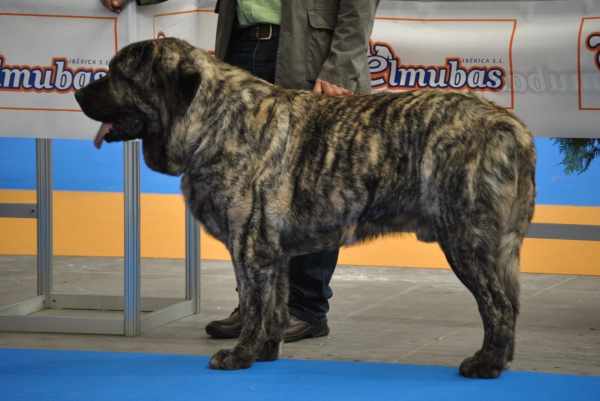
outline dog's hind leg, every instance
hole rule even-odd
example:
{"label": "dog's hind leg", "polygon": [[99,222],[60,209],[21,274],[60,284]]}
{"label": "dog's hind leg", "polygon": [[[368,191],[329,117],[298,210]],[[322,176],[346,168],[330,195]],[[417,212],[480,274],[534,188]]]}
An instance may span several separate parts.
{"label": "dog's hind leg", "polygon": [[485,239],[474,237],[465,233],[469,228],[454,225],[452,233],[438,234],[438,240],[447,257],[448,261],[456,275],[475,297],[484,327],[484,338],[482,348],[472,357],[466,359],[460,366],[460,374],[466,377],[477,378],[497,378],[505,367],[509,349],[514,340],[516,313],[512,303],[505,294],[496,273],[494,266],[496,262],[497,244],[485,244]]}
{"label": "dog's hind leg", "polygon": [[463,203],[460,208],[455,205],[437,203],[437,212],[431,219],[431,224],[437,235],[439,243],[456,275],[475,297],[484,327],[483,347],[474,356],[467,359],[460,365],[460,374],[467,377],[497,378],[505,367],[514,343],[516,315],[518,310],[518,272],[512,272],[507,282],[507,276],[502,274],[504,267],[499,267],[503,237],[508,223],[511,200],[510,196],[504,197],[499,196],[491,203],[481,199],[471,204]]}
{"label": "dog's hind leg", "polygon": [[[519,298],[520,292],[519,275],[520,253],[523,241],[533,216],[535,204],[535,150],[531,148],[522,148],[519,159],[517,196],[511,208],[508,220],[500,241],[499,254],[497,266],[497,273],[505,293],[512,305],[515,327],[520,305]],[[508,347],[505,368],[508,368],[514,357],[515,344],[514,336]]]}
{"label": "dog's hind leg", "polygon": [[[485,132],[494,132],[490,135],[472,134],[470,142],[448,141],[438,141],[423,158],[424,203],[429,225],[433,229],[453,271],[475,297],[484,327],[483,347],[473,356],[463,361],[460,367],[460,374],[467,377],[495,378],[499,376],[512,360],[514,353],[516,320],[519,308],[519,257],[521,245],[533,213],[535,190],[534,182],[535,154],[530,134],[518,121],[502,116],[496,120],[490,120]],[[467,125],[464,132],[469,133],[469,129],[480,129]]]}

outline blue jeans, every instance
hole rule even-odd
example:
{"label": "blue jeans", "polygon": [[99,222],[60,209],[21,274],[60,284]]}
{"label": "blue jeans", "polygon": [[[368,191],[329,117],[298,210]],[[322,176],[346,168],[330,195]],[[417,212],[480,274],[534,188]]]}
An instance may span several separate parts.
{"label": "blue jeans", "polygon": [[[333,293],[329,285],[337,263],[339,250],[333,251],[324,251],[292,258],[289,263],[290,292],[288,302],[289,314],[312,324],[322,324],[327,322],[327,313],[329,309],[328,299],[332,297]],[[226,62],[244,69],[256,76],[274,84],[278,41],[274,39],[263,41],[238,35],[234,32],[225,58]]]}

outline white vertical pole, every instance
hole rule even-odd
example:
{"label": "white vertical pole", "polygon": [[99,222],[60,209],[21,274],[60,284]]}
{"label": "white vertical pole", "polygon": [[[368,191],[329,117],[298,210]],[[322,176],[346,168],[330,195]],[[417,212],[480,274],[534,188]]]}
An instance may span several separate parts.
{"label": "white vertical pole", "polygon": [[140,287],[141,283],[140,258],[140,142],[136,140],[124,142],[124,190],[125,222],[124,227],[125,231],[124,266],[125,273],[124,282],[124,304],[125,336],[140,336],[140,313],[141,307],[140,303],[141,291]]}
{"label": "white vertical pole", "polygon": [[[139,336],[141,332],[141,304],[140,300],[141,296],[140,279],[141,274],[140,263],[140,140],[124,142],[124,192],[125,226],[124,268],[125,272],[124,283],[124,336]],[[129,2],[125,7],[119,20],[125,23],[128,29],[129,43],[137,41],[136,6],[134,2]]]}
{"label": "white vertical pole", "polygon": [[193,300],[193,309],[195,314],[200,313],[200,250],[199,252],[200,239],[199,228],[197,223],[188,208],[186,206],[186,300]]}

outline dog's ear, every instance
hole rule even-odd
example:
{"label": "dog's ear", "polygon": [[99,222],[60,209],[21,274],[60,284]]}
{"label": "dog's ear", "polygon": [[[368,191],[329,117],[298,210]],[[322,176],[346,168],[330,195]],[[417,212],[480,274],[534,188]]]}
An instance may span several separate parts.
{"label": "dog's ear", "polygon": [[195,97],[201,82],[201,74],[188,53],[192,51],[193,47],[186,42],[176,39],[168,38],[154,41],[156,47],[155,51],[154,70],[158,71],[165,89],[165,93],[167,105],[172,111],[174,115],[184,115]]}
{"label": "dog's ear", "polygon": [[179,78],[178,83],[179,89],[179,93],[181,97],[181,109],[184,114],[191,104],[195,97],[201,82],[201,75],[197,68],[188,62],[183,62],[179,64]]}

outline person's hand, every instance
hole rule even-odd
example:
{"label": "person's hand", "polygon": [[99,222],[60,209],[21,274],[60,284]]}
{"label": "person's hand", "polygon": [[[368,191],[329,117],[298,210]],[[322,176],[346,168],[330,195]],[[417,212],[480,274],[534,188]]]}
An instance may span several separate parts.
{"label": "person's hand", "polygon": [[102,4],[106,7],[112,12],[114,12],[118,14],[122,11],[121,6],[129,0],[100,0]]}
{"label": "person's hand", "polygon": [[327,95],[334,96],[345,96],[352,95],[354,92],[345,88],[336,85],[323,80],[319,78],[317,78],[313,91],[319,93],[323,93]]}

